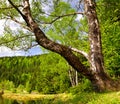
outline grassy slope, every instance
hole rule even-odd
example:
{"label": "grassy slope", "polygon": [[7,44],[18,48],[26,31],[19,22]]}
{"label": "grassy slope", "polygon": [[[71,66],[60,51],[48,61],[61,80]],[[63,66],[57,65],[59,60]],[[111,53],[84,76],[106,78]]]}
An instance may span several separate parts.
{"label": "grassy slope", "polygon": [[2,96],[5,98],[13,99],[22,100],[30,100],[37,99],[48,100],[52,101],[52,104],[120,104],[120,92],[115,92],[103,93],[99,93],[89,92],[91,93],[86,92],[82,92],[78,94],[64,94],[66,93],[61,94],[53,95],[55,94],[51,95],[47,95],[33,94],[20,94],[10,93],[6,93]]}

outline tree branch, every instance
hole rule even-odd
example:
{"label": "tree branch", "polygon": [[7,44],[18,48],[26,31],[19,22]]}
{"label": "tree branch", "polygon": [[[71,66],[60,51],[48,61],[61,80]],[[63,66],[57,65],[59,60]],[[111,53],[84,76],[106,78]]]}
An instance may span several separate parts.
{"label": "tree branch", "polygon": [[[50,22],[41,22],[39,21],[40,23],[42,23],[42,24],[51,24],[58,20],[57,20],[68,16],[73,16],[73,15],[81,14],[81,15],[84,15],[84,12],[74,12],[74,13],[70,13],[70,14],[64,14],[64,15],[60,15],[60,16],[54,16],[54,17],[57,17]],[[53,16],[53,15],[52,16]]]}
{"label": "tree branch", "polygon": [[23,35],[25,36],[21,36],[10,40],[5,42],[1,42],[0,45],[9,43],[14,41],[20,39],[30,36],[35,36],[33,35]]}
{"label": "tree branch", "polygon": [[20,10],[18,9],[16,5],[15,6],[11,0],[8,0],[9,2],[19,13],[21,15],[24,17],[24,16]]}
{"label": "tree branch", "polygon": [[28,23],[26,19],[27,19],[25,15],[15,6],[11,0],[8,0],[10,4],[14,7],[23,18],[26,22],[27,24],[28,27]]}
{"label": "tree branch", "polygon": [[40,45],[38,44],[33,44],[35,45],[30,45],[30,46],[24,49],[25,48],[20,48],[23,49],[26,51],[32,48],[33,47]]}
{"label": "tree branch", "polygon": [[87,53],[81,50],[75,49],[77,48],[72,48],[70,47],[71,50],[78,53],[82,55],[88,60],[89,60],[89,57]]}
{"label": "tree branch", "polygon": [[32,32],[33,32],[29,27],[20,22],[16,19],[12,17],[10,17],[10,21],[11,20],[19,24],[24,28]]}
{"label": "tree branch", "polygon": [[[0,8],[0,10],[14,9],[16,9],[12,6],[8,6],[10,7]],[[24,7],[21,5],[16,5],[17,9],[19,7]]]}

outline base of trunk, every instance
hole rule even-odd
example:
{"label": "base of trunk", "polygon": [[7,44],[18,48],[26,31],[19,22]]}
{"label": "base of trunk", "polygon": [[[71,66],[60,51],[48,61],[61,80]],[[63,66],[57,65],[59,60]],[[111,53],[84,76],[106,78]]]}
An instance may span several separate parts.
{"label": "base of trunk", "polygon": [[93,78],[90,78],[91,81],[95,91],[99,92],[110,91],[116,91],[120,90],[120,81],[115,81],[110,78],[106,73],[101,73],[103,74],[95,74]]}

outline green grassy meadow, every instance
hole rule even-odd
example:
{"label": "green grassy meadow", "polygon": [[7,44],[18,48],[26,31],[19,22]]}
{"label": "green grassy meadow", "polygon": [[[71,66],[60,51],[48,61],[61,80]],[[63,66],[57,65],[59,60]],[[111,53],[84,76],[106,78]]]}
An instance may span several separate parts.
{"label": "green grassy meadow", "polygon": [[50,101],[53,104],[120,104],[120,92],[111,92],[103,93],[87,92],[82,92],[75,94],[70,93],[54,94],[48,94],[44,95],[38,94],[26,94],[14,93],[6,92],[3,96],[3,98],[7,99],[11,99],[21,101],[26,101],[24,102],[31,100],[43,100],[47,102],[43,104],[49,104]]}

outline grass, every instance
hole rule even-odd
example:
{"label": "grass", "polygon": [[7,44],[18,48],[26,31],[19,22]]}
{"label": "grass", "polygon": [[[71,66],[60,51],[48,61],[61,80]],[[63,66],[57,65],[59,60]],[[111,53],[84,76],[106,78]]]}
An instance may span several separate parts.
{"label": "grass", "polygon": [[116,92],[102,93],[97,93],[93,92],[89,93],[84,92],[82,93],[77,95],[71,100],[72,104],[120,104],[120,92]]}
{"label": "grass", "polygon": [[16,94],[18,93],[5,92],[5,94],[3,96],[4,98],[9,99],[17,100],[21,101],[36,100],[38,99],[43,100],[47,100],[47,102],[43,104],[50,104],[49,101],[53,104],[120,104],[120,92],[113,92],[103,93],[87,92],[80,92],[76,94],[67,93],[59,94],[51,94],[53,95],[49,94],[51,95],[47,94],[49,95],[33,94],[25,94],[21,93],[20,95],[20,93]]}
{"label": "grass", "polygon": [[47,100],[58,101],[59,100],[64,102],[65,101],[70,99],[71,98],[73,97],[71,96],[73,95],[64,93],[60,94],[31,94],[25,93],[27,94],[23,93],[16,93],[8,92],[8,91],[3,94],[5,95],[2,95],[3,98],[8,99],[20,101],[26,101],[24,102],[31,100]]}

